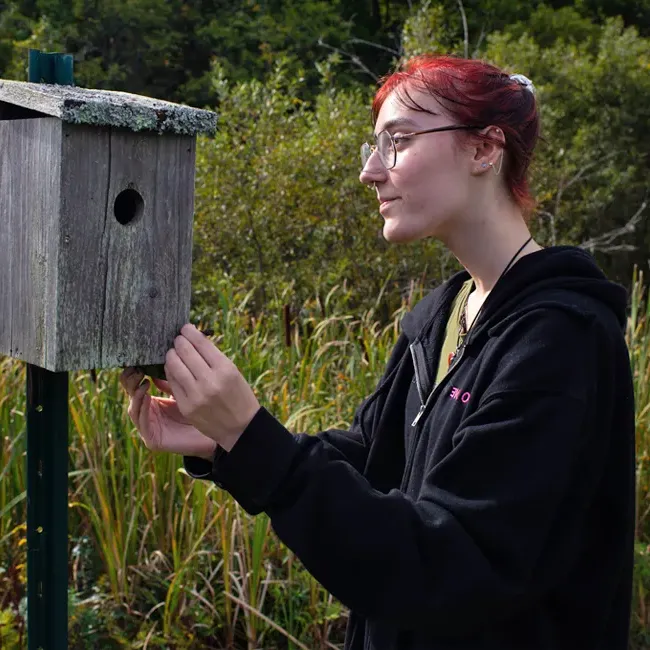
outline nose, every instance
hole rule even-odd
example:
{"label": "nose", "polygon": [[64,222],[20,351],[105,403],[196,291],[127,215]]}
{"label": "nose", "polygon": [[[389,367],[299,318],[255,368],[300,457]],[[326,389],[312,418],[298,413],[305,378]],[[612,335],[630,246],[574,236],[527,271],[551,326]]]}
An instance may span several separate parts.
{"label": "nose", "polygon": [[378,152],[374,150],[360,174],[359,179],[361,183],[368,185],[385,181],[387,179],[388,171],[382,163],[379,156]]}

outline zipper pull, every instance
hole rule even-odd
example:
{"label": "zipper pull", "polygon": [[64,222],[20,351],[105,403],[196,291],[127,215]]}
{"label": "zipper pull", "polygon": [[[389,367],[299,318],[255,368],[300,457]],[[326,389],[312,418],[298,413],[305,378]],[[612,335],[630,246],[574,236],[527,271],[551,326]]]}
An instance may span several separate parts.
{"label": "zipper pull", "polygon": [[415,427],[420,419],[425,409],[425,404],[421,404],[421,405],[417,414],[411,425],[413,427]]}
{"label": "zipper pull", "polygon": [[464,354],[466,348],[466,344],[464,341],[458,349],[457,349],[452,358],[448,367],[448,372],[460,361]]}

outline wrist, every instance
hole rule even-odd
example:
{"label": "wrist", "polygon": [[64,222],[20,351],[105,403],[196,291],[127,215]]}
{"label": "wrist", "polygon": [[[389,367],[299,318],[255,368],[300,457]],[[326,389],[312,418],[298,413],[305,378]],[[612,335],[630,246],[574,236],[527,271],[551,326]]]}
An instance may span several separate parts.
{"label": "wrist", "polygon": [[243,434],[250,423],[261,408],[260,404],[256,403],[255,408],[250,410],[250,414],[245,420],[246,423],[241,430],[233,433],[225,433],[221,430],[219,433],[203,431],[202,432],[205,436],[216,442],[217,446],[222,448],[224,451],[229,453]]}
{"label": "wrist", "polygon": [[213,443],[210,449],[200,451],[192,455],[205,460],[211,463],[213,459],[218,446],[216,442],[212,441]]}
{"label": "wrist", "polygon": [[239,432],[241,433],[234,434],[224,438],[224,439],[220,440],[217,446],[223,448],[225,452],[230,452],[234,446],[241,436],[243,432]]}

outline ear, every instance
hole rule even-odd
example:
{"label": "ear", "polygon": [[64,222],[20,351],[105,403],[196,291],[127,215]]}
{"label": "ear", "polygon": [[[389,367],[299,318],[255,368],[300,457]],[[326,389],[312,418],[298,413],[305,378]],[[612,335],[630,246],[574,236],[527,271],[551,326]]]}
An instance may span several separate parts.
{"label": "ear", "polygon": [[473,150],[472,169],[473,173],[479,175],[490,171],[491,169],[500,170],[503,163],[503,157],[505,153],[505,136],[503,132],[499,127],[493,126],[489,126],[479,132],[483,135],[487,136],[487,140],[480,139],[474,146]]}

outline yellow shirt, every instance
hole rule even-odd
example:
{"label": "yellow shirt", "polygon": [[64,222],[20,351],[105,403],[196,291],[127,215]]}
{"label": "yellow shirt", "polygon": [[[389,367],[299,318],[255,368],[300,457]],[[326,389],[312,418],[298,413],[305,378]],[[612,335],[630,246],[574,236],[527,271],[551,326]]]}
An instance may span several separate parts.
{"label": "yellow shirt", "polygon": [[450,313],[445,330],[445,335],[439,359],[438,369],[434,387],[440,383],[446,374],[450,363],[450,355],[454,353],[457,348],[460,341],[459,337],[460,319],[461,311],[465,306],[467,298],[473,289],[474,283],[472,279],[468,279],[461,287],[452,304]]}

